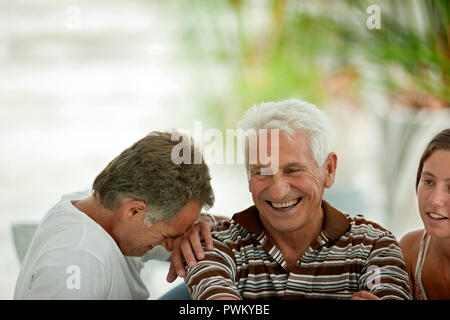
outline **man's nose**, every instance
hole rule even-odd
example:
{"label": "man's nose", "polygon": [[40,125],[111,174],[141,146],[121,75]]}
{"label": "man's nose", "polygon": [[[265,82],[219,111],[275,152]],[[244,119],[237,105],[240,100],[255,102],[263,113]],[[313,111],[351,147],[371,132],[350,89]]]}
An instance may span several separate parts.
{"label": "man's nose", "polygon": [[167,239],[163,241],[162,244],[167,251],[171,252],[172,250],[172,241],[174,240],[170,239]]}
{"label": "man's nose", "polygon": [[284,200],[284,197],[290,192],[290,188],[291,188],[289,183],[281,174],[277,173],[277,174],[273,175],[271,180],[271,184],[269,188],[269,195],[273,201],[280,201]]}

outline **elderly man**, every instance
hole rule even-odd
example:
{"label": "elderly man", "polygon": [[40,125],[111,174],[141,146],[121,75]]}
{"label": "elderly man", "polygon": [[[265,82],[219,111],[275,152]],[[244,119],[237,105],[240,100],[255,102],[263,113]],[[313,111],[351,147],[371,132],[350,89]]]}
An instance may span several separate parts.
{"label": "elderly man", "polygon": [[[67,195],[48,212],[39,225],[25,258],[16,286],[14,299],[145,299],[149,297],[148,291],[139,274],[143,264],[142,257],[156,245],[165,245],[173,239],[192,230],[191,226],[202,223],[209,233],[211,221],[209,217],[199,217],[202,207],[212,207],[215,198],[210,184],[209,170],[206,164],[174,164],[171,159],[172,149],[179,141],[172,141],[170,133],[152,132],[125,150],[113,160],[106,167],[95,179],[92,192],[80,192]],[[198,152],[191,143],[191,153]]]}
{"label": "elderly man", "polygon": [[[258,147],[246,150],[271,150],[270,161],[262,161],[260,151],[257,156],[246,153],[247,158],[257,159],[253,163],[248,160],[247,167],[249,187],[255,205],[235,214],[230,221],[221,221],[213,233],[215,249],[206,252],[206,257],[195,266],[187,269],[185,280],[193,299],[351,299],[409,299],[408,278],[401,249],[391,232],[359,215],[352,217],[339,211],[322,199],[324,188],[330,188],[334,182],[338,156],[331,152],[328,121],[324,114],[312,104],[293,99],[274,103],[263,103],[248,110],[240,124],[241,129],[257,129]],[[260,129],[268,129],[269,135],[279,134],[278,139],[262,139]],[[261,145],[260,141],[268,141],[266,146]]]}

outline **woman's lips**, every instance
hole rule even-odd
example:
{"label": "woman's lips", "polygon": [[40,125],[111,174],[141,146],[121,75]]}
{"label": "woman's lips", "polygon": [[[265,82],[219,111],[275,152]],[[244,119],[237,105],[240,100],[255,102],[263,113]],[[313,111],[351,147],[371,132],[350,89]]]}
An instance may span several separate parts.
{"label": "woman's lips", "polygon": [[444,221],[449,219],[445,216],[439,213],[430,211],[431,212],[426,212],[427,216],[432,219],[436,221]]}

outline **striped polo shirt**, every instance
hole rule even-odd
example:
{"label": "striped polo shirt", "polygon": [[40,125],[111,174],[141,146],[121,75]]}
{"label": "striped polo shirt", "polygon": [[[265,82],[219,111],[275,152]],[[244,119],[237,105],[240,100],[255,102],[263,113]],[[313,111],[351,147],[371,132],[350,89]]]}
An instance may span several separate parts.
{"label": "striped polo shirt", "polygon": [[350,299],[353,293],[364,290],[376,295],[383,299],[411,299],[409,292],[409,281],[402,252],[392,233],[376,224],[366,220],[360,214],[354,217],[341,213],[323,200],[324,223],[321,232],[297,262],[295,266],[288,269],[282,254],[271,238],[264,230],[259,217],[259,213],[255,206],[234,215],[230,221],[221,221],[213,233],[215,250],[205,252],[207,256],[194,267],[188,268],[185,280],[193,299],[204,300],[227,296],[245,300],[276,299]]}

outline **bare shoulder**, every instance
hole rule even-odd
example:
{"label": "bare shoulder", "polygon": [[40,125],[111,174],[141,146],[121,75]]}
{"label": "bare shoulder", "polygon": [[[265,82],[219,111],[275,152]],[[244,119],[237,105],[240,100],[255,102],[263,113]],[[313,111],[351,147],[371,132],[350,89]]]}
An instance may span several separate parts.
{"label": "bare shoulder", "polygon": [[407,233],[400,239],[399,244],[402,249],[405,256],[408,260],[408,257],[416,256],[418,253],[422,236],[424,231],[424,229],[420,229],[412,231],[411,231]]}

